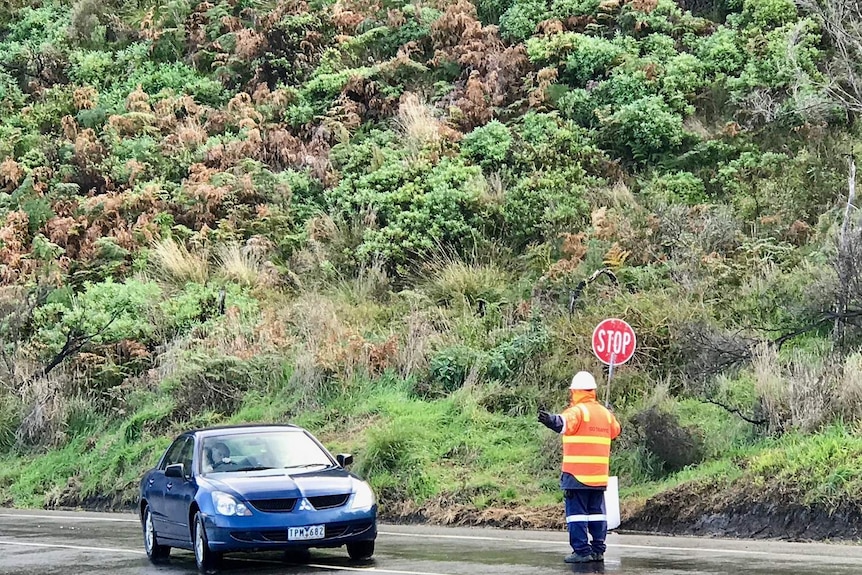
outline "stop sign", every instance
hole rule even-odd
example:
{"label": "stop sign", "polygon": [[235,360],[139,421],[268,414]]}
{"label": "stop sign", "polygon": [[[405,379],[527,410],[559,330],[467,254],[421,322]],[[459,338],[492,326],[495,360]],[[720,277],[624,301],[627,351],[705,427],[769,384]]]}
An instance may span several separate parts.
{"label": "stop sign", "polygon": [[634,331],[630,325],[621,319],[609,318],[599,323],[594,330],[592,337],[592,349],[597,358],[606,365],[618,365],[627,362],[633,355],[636,345],[636,339]]}

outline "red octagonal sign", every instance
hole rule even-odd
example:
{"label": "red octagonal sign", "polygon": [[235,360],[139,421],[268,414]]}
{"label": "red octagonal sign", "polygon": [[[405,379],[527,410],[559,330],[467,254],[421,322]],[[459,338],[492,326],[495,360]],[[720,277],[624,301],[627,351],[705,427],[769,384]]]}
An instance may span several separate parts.
{"label": "red octagonal sign", "polygon": [[634,331],[630,325],[621,319],[612,318],[604,320],[597,325],[592,336],[592,348],[594,353],[601,362],[607,365],[620,365],[632,358],[636,345],[636,339]]}

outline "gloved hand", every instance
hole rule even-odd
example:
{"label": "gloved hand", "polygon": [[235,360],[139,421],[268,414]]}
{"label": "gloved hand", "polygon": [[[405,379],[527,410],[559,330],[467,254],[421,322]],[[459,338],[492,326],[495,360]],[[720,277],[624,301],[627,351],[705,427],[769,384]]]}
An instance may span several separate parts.
{"label": "gloved hand", "polygon": [[544,410],[539,410],[538,415],[538,421],[544,425],[549,427],[552,423],[553,419],[552,414]]}

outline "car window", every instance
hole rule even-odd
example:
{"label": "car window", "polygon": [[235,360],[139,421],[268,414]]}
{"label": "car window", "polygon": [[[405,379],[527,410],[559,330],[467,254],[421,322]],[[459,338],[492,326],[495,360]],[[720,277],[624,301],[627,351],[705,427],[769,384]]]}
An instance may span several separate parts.
{"label": "car window", "polygon": [[208,437],[203,440],[202,463],[203,473],[215,473],[272,469],[329,467],[334,464],[328,453],[317,444],[311,436],[301,430],[291,431],[280,431],[225,435]]}
{"label": "car window", "polygon": [[184,468],[184,474],[188,476],[192,474],[192,461],[193,457],[194,441],[192,438],[188,438],[179,455],[179,463],[183,464]]}
{"label": "car window", "polygon": [[168,450],[159,467],[159,470],[165,470],[167,466],[181,462],[181,453],[183,449],[188,441],[187,437],[183,436],[174,441]]}

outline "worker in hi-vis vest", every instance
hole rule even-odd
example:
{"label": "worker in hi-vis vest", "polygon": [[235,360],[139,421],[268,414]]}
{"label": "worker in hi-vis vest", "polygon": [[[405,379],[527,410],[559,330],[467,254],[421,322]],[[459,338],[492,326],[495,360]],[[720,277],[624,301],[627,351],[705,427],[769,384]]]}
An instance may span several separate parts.
{"label": "worker in hi-vis vest", "polygon": [[612,412],[597,402],[595,378],[589,373],[582,371],[573,377],[570,387],[570,406],[560,414],[552,414],[544,410],[539,411],[538,420],[547,427],[561,434],[563,449],[561,487],[564,491],[566,519],[570,542],[573,552],[565,558],[565,563],[603,562],[606,546],[607,522],[604,497],[609,475],[610,444],[621,432],[620,424]]}

